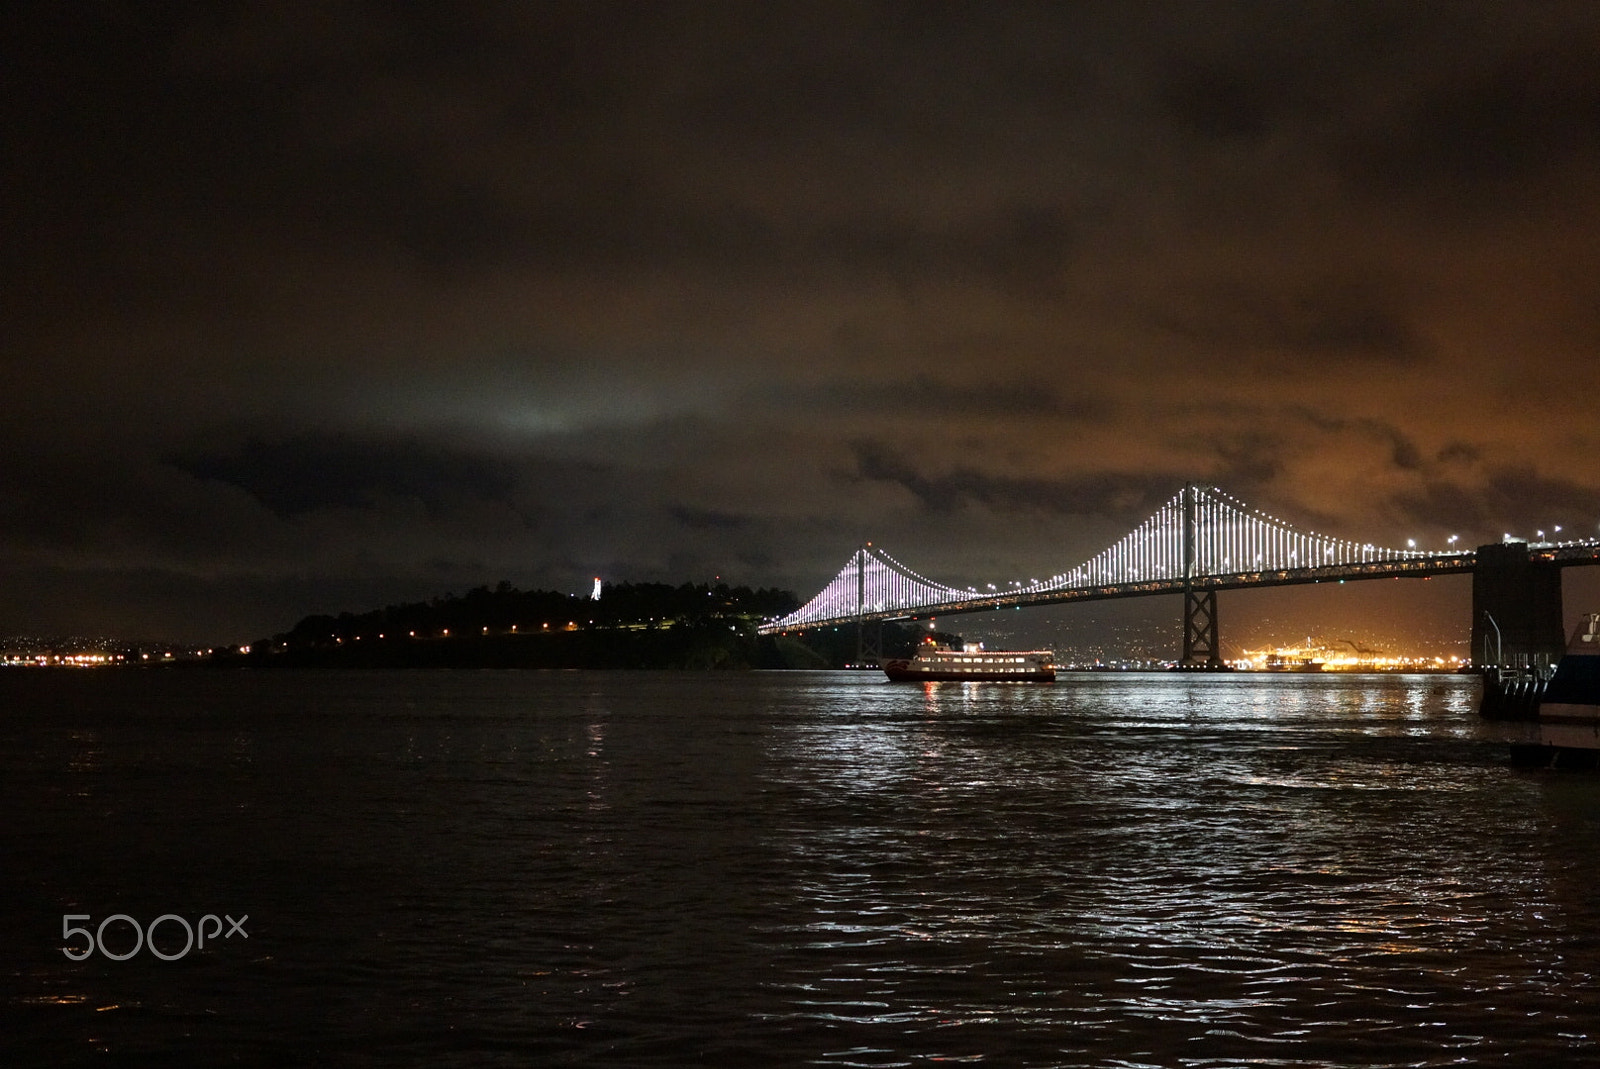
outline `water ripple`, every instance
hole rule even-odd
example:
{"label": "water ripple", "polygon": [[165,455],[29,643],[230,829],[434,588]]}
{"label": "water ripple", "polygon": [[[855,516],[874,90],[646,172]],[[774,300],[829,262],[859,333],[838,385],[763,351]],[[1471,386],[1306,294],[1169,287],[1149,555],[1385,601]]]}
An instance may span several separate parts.
{"label": "water ripple", "polygon": [[[1515,772],[1472,714],[1471,681],[1433,677],[1310,678],[1070,676],[1053,687],[890,686],[863,674],[500,673],[267,675],[217,674],[67,680],[58,694],[0,678],[0,790],[9,819],[0,829],[0,916],[12,954],[4,971],[7,1063],[82,1065],[117,1060],[164,1064],[911,1066],[941,1061],[1019,1066],[1396,1066],[1585,1064],[1600,1055],[1600,1006],[1586,997],[1600,971],[1600,798],[1595,779]],[[249,953],[219,947],[170,969],[70,965],[57,950],[63,912],[156,914],[234,906],[253,915]]]}

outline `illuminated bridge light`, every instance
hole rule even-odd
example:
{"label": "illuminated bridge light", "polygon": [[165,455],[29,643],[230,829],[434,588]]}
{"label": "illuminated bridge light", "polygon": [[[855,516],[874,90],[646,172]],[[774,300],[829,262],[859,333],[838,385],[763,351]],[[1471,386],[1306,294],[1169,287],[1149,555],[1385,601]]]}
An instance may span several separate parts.
{"label": "illuminated bridge light", "polygon": [[1260,582],[1269,573],[1273,582],[1383,575],[1429,568],[1429,561],[1449,561],[1449,571],[1469,566],[1474,553],[1453,548],[1460,536],[1449,536],[1450,550],[1439,554],[1417,549],[1411,538],[1406,549],[1391,549],[1294,529],[1277,517],[1248,506],[1216,487],[1196,486],[1176,495],[1127,535],[1092,558],[1049,579],[1012,580],[1003,592],[988,582],[986,595],[976,586],[956,589],[914,572],[868,542],[816,596],[795,612],[762,626],[766,631],[838,624],[875,614],[880,618],[898,618],[956,608],[966,611],[1094,597],[1181,591],[1190,580],[1230,580],[1225,585]]}

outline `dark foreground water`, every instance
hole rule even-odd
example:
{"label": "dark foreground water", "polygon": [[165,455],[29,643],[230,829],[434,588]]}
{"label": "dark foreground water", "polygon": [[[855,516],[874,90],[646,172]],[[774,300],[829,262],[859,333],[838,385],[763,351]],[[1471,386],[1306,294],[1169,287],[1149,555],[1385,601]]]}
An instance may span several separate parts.
{"label": "dark foreground water", "polygon": [[[1600,1063],[1600,777],[1514,770],[1473,711],[1475,682],[1455,677],[1067,676],[1055,686],[960,684],[893,686],[870,674],[430,673],[307,674],[8,671],[0,686],[0,1065],[918,1065],[937,1060],[1011,1066],[1219,1066],[1580,1065]],[[209,933],[206,948],[187,950],[184,921]]]}

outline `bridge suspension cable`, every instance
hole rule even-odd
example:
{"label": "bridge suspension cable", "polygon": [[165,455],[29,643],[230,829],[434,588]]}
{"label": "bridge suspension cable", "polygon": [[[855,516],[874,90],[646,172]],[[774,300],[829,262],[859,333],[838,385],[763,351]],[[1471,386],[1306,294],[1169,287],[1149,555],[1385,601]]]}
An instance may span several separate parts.
{"label": "bridge suspension cable", "polygon": [[816,622],[904,609],[909,614],[926,605],[947,603],[972,597],[978,592],[951,587],[919,575],[870,543],[859,548],[835,577],[803,607],[780,621],[784,626],[797,627]]}
{"label": "bridge suspension cable", "polygon": [[[1193,486],[1174,496],[1129,534],[1091,559],[1034,587],[1038,589],[1063,589],[1124,584],[1152,580],[1212,577],[1257,572],[1399,560],[1433,555],[1426,551],[1393,549],[1297,530],[1283,520],[1245,504],[1214,486]],[[1194,525],[1187,544],[1184,536],[1186,494],[1190,494]]]}
{"label": "bridge suspension cable", "polygon": [[1076,567],[1048,578],[985,593],[946,585],[919,575],[870,543],[860,548],[825,588],[796,612],[763,625],[762,631],[771,631],[865,617],[909,616],[932,609],[965,610],[1036,600],[1077,591],[1150,585],[1152,589],[1199,580],[1215,580],[1267,572],[1283,572],[1470,555],[1470,551],[1439,552],[1389,548],[1303,531],[1212,486],[1185,487],[1119,541]]}

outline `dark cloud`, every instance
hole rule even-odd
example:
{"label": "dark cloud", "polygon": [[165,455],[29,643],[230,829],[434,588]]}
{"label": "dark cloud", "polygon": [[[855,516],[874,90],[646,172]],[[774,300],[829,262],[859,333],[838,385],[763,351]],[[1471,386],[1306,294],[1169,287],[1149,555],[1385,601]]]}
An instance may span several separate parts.
{"label": "dark cloud", "polygon": [[1460,210],[1503,211],[1520,201],[1516,184],[1574,164],[1592,168],[1600,145],[1600,43],[1588,33],[1488,58],[1484,65],[1458,68],[1419,90],[1412,98],[1396,101],[1386,121],[1362,132],[1346,145],[1340,161],[1345,174],[1360,191],[1379,196],[1426,196]]}
{"label": "dark cloud", "polygon": [[1067,396],[1067,386],[1036,378],[1006,380],[989,377],[952,381],[928,370],[910,370],[904,376],[887,381],[846,379],[808,390],[789,390],[769,398],[771,402],[803,405],[819,413],[877,414],[882,417],[939,417],[1033,419],[1046,418],[1062,421],[1100,421],[1111,417],[1112,407],[1101,398],[1083,395]]}
{"label": "dark cloud", "polygon": [[[1541,529],[1548,538],[1595,536],[1600,508],[1600,496],[1592,485],[1546,476],[1529,466],[1491,468],[1481,479],[1450,480],[1437,476],[1426,481],[1415,494],[1400,495],[1394,503],[1399,514],[1409,521],[1473,532],[1484,541],[1499,541],[1504,533],[1533,541]],[[1564,529],[1560,535],[1554,530],[1559,524]]]}
{"label": "dark cloud", "polygon": [[677,505],[669,507],[667,511],[673,518],[686,527],[696,530],[707,531],[731,531],[748,526],[751,522],[750,517],[717,510]]}
{"label": "dark cloud", "polygon": [[197,478],[218,480],[244,490],[282,518],[323,508],[368,508],[385,496],[415,500],[433,513],[445,511],[467,498],[505,500],[515,484],[515,476],[504,463],[450,446],[414,439],[359,439],[348,435],[302,436],[272,441],[251,438],[234,451],[173,457],[168,462]]}
{"label": "dark cloud", "polygon": [[1016,203],[970,218],[959,228],[931,220],[911,221],[856,215],[836,220],[817,233],[799,235],[799,251],[854,271],[886,271],[902,281],[975,281],[992,283],[1007,291],[1035,295],[1058,293],[1072,254],[1074,222],[1061,205]]}
{"label": "dark cloud", "polygon": [[[1358,418],[1340,418],[1308,408],[1295,409],[1295,414],[1309,424],[1324,432],[1350,432],[1384,444],[1387,448],[1389,461],[1397,468],[1410,471],[1423,467],[1422,453],[1415,441],[1398,426],[1383,420],[1368,417]],[[1467,455],[1459,445],[1452,445],[1441,451],[1465,459]]]}
{"label": "dark cloud", "polygon": [[881,536],[955,577],[1069,567],[1193,479],[1352,537],[1392,543],[1425,526],[1478,538],[1581,509],[1595,496],[1593,400],[1572,385],[1593,366],[1600,207],[1600,10],[1588,3],[1386,2],[1076,4],[467,2],[440,9],[372,3],[221,5],[107,3],[22,5],[0,43],[7,150],[0,160],[0,312],[7,325],[0,432],[0,632],[68,616],[154,633],[227,625],[273,630],[299,611],[336,611],[508,579],[521,585],[728,575],[803,588],[826,579],[857,541]]}
{"label": "dark cloud", "polygon": [[1252,67],[1241,64],[1204,63],[1190,56],[1171,56],[1163,63],[1156,97],[1179,127],[1205,138],[1258,140],[1268,135],[1278,116],[1294,103],[1295,83],[1284,71],[1270,67]]}
{"label": "dark cloud", "polygon": [[1213,479],[1217,484],[1231,488],[1237,493],[1249,496],[1272,484],[1283,471],[1287,441],[1286,436],[1277,430],[1251,426],[1247,424],[1207,436],[1198,446],[1197,452],[1214,454],[1218,462]]}
{"label": "dark cloud", "polygon": [[1482,457],[1482,451],[1469,443],[1456,441],[1448,443],[1439,450],[1435,457],[1436,462],[1443,465],[1464,464],[1470,465],[1479,461]]}
{"label": "dark cloud", "polygon": [[1286,286],[1280,279],[1269,289],[1215,288],[1171,305],[1154,315],[1158,324],[1198,344],[1237,356],[1241,351],[1264,353],[1272,360],[1287,356],[1312,360],[1359,358],[1407,362],[1419,356],[1422,346],[1402,312],[1396,307],[1397,295],[1382,293],[1368,284],[1333,277],[1311,285]]}
{"label": "dark cloud", "polygon": [[943,513],[974,505],[985,507],[1001,515],[1022,512],[1105,515],[1140,520],[1176,490],[1171,477],[1142,477],[1107,473],[1058,479],[1023,478],[985,473],[966,466],[930,474],[891,447],[879,442],[861,441],[853,444],[856,467],[851,478],[891,483],[907,490],[928,512]]}
{"label": "dark cloud", "polygon": [[[233,555],[252,551],[270,556],[275,550],[271,536],[257,527],[262,517],[243,495],[210,496],[188,478],[139,456],[102,456],[71,452],[35,453],[23,464],[0,466],[0,546],[8,560],[47,564],[123,567],[131,565],[187,568],[195,573],[216,573]],[[259,539],[253,546],[245,532],[255,525]]]}

